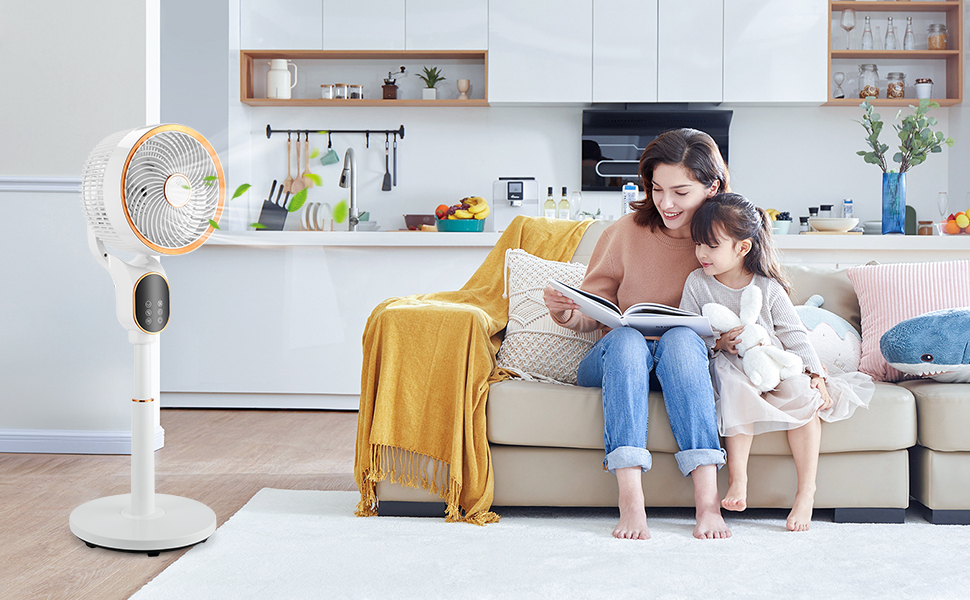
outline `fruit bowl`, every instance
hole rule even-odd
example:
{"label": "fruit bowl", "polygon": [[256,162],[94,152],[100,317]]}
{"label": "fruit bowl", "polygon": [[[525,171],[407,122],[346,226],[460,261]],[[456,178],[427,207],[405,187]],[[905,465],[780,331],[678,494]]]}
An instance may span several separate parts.
{"label": "fruit bowl", "polygon": [[485,219],[448,219],[444,220],[436,219],[436,225],[439,232],[480,232],[484,231]]}
{"label": "fruit bowl", "polygon": [[970,226],[961,228],[954,222],[945,222],[941,223],[936,223],[935,225],[940,235],[970,235]]}

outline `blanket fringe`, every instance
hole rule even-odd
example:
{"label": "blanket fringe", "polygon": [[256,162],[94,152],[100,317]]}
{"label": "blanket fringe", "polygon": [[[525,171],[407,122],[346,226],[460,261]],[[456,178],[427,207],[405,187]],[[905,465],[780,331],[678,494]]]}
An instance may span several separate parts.
{"label": "blanket fringe", "polygon": [[365,471],[360,500],[354,514],[359,517],[377,516],[378,500],[376,494],[376,483],[384,480],[414,489],[423,489],[445,500],[446,504],[446,522],[464,522],[482,526],[499,521],[500,516],[491,511],[480,511],[467,515],[458,504],[462,487],[460,482],[450,477],[450,465],[441,460],[405,449],[386,445],[371,444],[371,466]]}

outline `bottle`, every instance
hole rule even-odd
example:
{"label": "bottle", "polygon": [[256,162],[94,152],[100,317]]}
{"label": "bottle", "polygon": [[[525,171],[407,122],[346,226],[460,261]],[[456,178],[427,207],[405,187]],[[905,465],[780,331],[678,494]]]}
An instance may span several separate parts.
{"label": "bottle", "polygon": [[807,232],[810,231],[809,222],[809,217],[805,216],[801,216],[799,219],[799,233]]}
{"label": "bottle", "polygon": [[567,197],[567,187],[563,185],[562,190],[562,196],[558,204],[558,209],[557,218],[564,220],[570,220],[570,204]]}
{"label": "bottle", "polygon": [[819,207],[809,207],[809,211],[810,217],[814,218],[819,216]]}
{"label": "bottle", "polygon": [[904,50],[915,50],[915,37],[912,26],[912,16],[907,17],[907,22],[906,29],[904,34],[903,47]]}
{"label": "bottle", "polygon": [[870,16],[866,16],[862,38],[861,46],[862,50],[873,50],[873,36],[870,23]]}
{"label": "bottle", "polygon": [[853,218],[853,202],[851,198],[847,198],[843,200],[842,214],[843,218]]}
{"label": "bottle", "polygon": [[885,38],[884,49],[887,50],[897,50],[897,44],[894,24],[893,23],[893,17],[889,16],[887,19],[887,29]]}
{"label": "bottle", "polygon": [[832,211],[833,205],[829,204],[821,204],[819,208],[818,215],[816,215],[820,218],[832,218]]}
{"label": "bottle", "polygon": [[553,188],[550,186],[548,189],[547,197],[544,204],[543,208],[544,208],[543,216],[547,218],[556,218],[556,205],[555,201],[553,197]]}
{"label": "bottle", "polygon": [[638,200],[639,189],[637,185],[633,183],[625,183],[622,188],[622,204],[621,206],[622,214],[626,214],[635,211],[630,205]]}

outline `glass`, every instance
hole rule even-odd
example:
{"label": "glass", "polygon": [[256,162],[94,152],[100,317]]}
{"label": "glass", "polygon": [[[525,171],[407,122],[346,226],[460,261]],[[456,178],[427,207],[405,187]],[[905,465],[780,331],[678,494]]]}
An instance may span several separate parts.
{"label": "glass", "polygon": [[861,45],[862,50],[873,50],[873,36],[870,23],[870,17],[866,15],[865,19],[864,28]]}
{"label": "glass", "polygon": [[937,208],[940,213],[942,222],[946,220],[948,208],[948,192],[939,192],[937,200]]}
{"label": "glass", "polygon": [[578,191],[571,192],[570,203],[572,214],[574,219],[578,219],[578,216],[581,211],[582,194]]}
{"label": "glass", "polygon": [[893,25],[893,17],[889,16],[887,19],[887,29],[884,46],[884,50],[897,50],[897,42],[894,23]]}
{"label": "glass", "polygon": [[849,32],[856,27],[856,17],[854,9],[843,9],[841,16],[840,25],[846,32],[846,49],[850,49],[849,40]]}
{"label": "glass", "polygon": [[835,72],[833,78],[835,85],[832,96],[834,98],[844,98],[845,94],[843,88],[841,87],[843,82],[845,81],[845,74],[842,72]]}
{"label": "glass", "polygon": [[348,99],[348,84],[340,83],[334,84],[334,99]]}
{"label": "glass", "polygon": [[859,97],[862,98],[872,97],[879,98],[878,75],[877,65],[870,63],[859,65],[859,84],[860,88]]}
{"label": "glass", "polygon": [[903,46],[904,50],[915,50],[915,37],[912,26],[912,17],[907,17],[907,22],[906,29],[904,35]]}

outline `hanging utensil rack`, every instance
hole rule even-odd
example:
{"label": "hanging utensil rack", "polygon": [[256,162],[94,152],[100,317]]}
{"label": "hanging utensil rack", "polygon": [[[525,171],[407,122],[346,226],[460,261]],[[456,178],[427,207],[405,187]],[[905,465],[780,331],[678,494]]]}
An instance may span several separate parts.
{"label": "hanging utensil rack", "polygon": [[405,129],[403,123],[398,129],[390,130],[355,130],[317,129],[273,129],[269,123],[266,128],[266,135],[267,139],[271,138],[272,134],[285,134],[290,135],[294,133],[306,135],[313,134],[321,134],[325,135],[336,134],[364,134],[366,137],[366,144],[369,149],[369,138],[371,134],[379,135],[383,134],[387,136],[392,135],[404,139]]}

